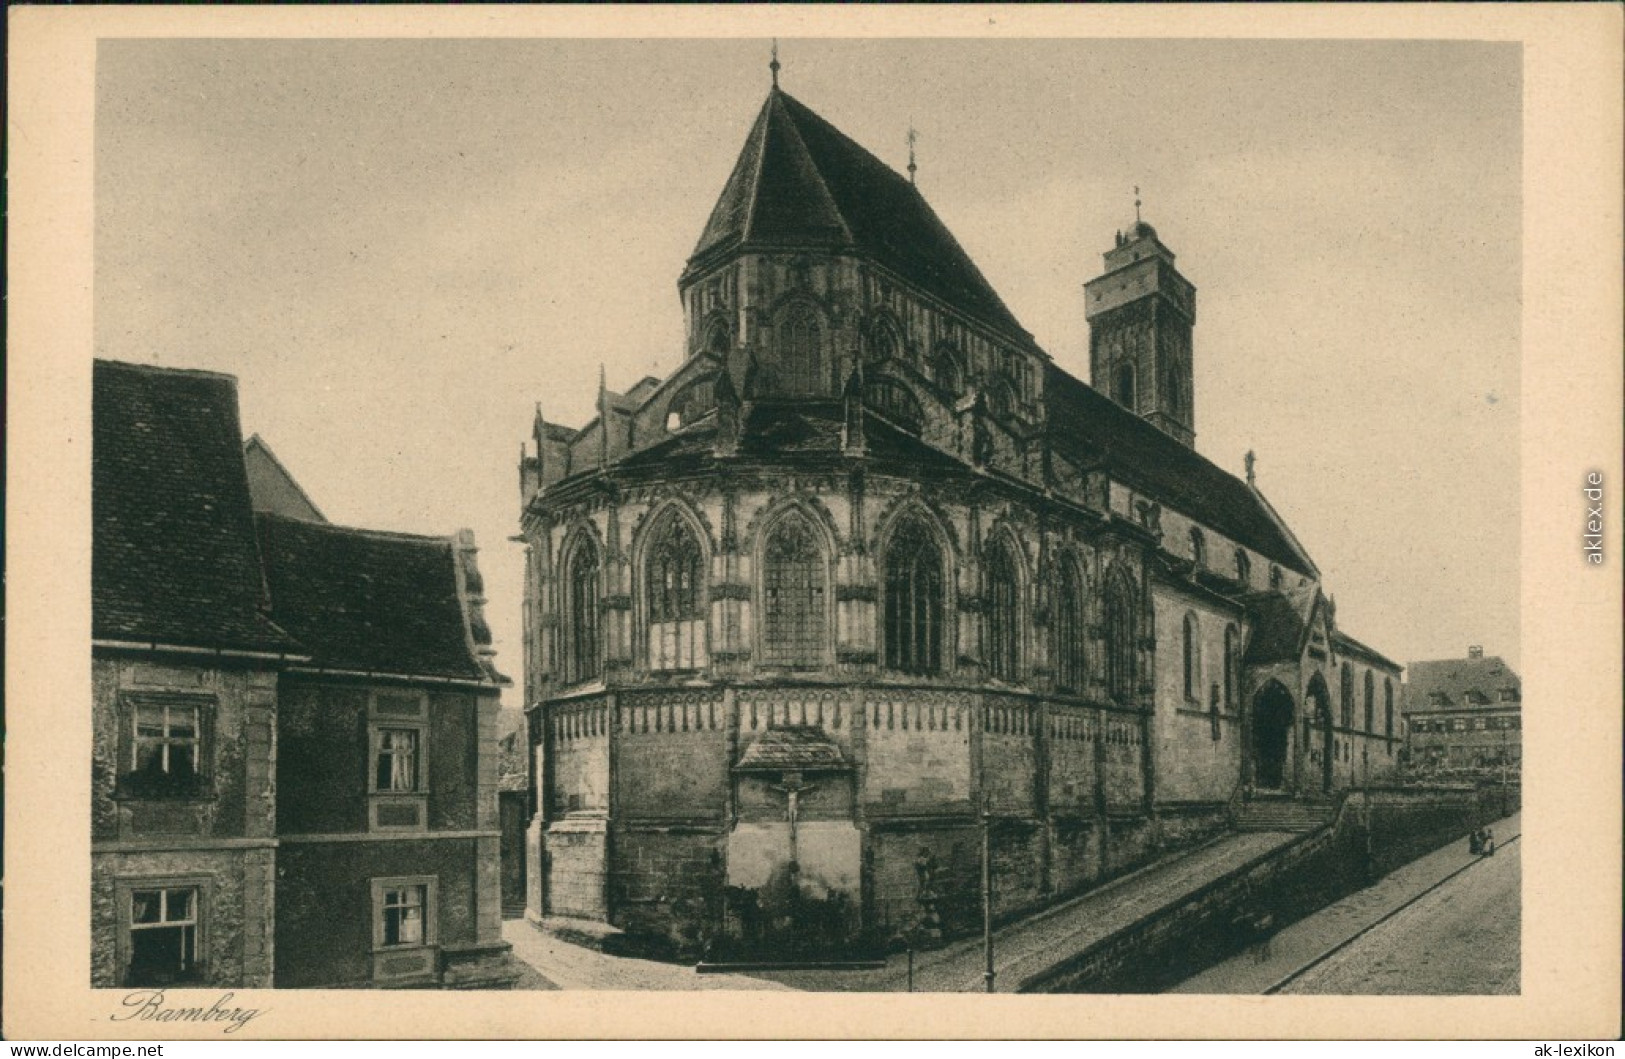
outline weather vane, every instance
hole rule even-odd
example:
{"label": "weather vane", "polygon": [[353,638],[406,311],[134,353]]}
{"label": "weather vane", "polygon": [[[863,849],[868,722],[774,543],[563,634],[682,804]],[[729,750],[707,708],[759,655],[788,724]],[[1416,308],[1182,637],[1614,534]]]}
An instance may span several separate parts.
{"label": "weather vane", "polygon": [[1133,188],[1135,196],[1136,222],[1137,224],[1141,222],[1141,208],[1140,189],[1137,185]]}
{"label": "weather vane", "polygon": [[917,140],[917,133],[911,121],[910,122],[907,135],[909,154],[908,170],[911,184],[915,183],[915,179],[917,168],[915,156],[915,147]]}

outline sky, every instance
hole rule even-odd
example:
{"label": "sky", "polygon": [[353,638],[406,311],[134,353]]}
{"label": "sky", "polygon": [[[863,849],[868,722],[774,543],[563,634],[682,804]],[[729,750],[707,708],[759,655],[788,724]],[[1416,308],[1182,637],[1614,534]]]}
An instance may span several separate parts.
{"label": "sky", "polygon": [[[1081,287],[1134,215],[1134,194],[1198,291],[1194,354],[1197,450],[1236,474],[1255,449],[1260,487],[1316,560],[1344,630],[1398,661],[1464,656],[1471,643],[1518,666],[1521,58],[1517,44],[1382,41],[781,40],[782,87],[900,171],[915,126],[921,190],[1022,323],[1062,367],[1089,377]],[[500,669],[521,677],[518,459],[538,401],[549,420],[579,427],[593,415],[600,363],[616,391],[681,364],[683,323],[675,285],[769,87],[768,41],[508,40],[102,40],[97,65],[94,336],[98,357],[237,375],[245,434],[259,433],[332,522],[426,534],[475,530]]]}

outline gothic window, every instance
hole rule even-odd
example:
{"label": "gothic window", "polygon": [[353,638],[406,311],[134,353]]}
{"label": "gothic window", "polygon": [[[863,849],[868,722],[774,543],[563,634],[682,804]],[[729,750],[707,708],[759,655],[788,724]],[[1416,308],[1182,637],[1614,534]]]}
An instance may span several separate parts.
{"label": "gothic window", "polygon": [[868,405],[896,426],[915,434],[921,433],[924,423],[924,414],[919,402],[908,388],[892,379],[881,378],[869,384],[866,389],[866,400]]}
{"label": "gothic window", "polygon": [[894,535],[885,559],[884,633],[886,667],[910,674],[935,674],[941,671],[943,628],[943,565],[940,551],[928,530],[912,519]]}
{"label": "gothic window", "polygon": [[887,361],[896,357],[901,346],[895,328],[886,319],[881,319],[872,327],[868,348],[869,360],[876,363]]}
{"label": "gothic window", "polygon": [[1238,643],[1239,638],[1236,626],[1232,624],[1226,627],[1224,639],[1223,676],[1223,686],[1224,704],[1226,709],[1233,709],[1239,700],[1239,691],[1236,678]]}
{"label": "gothic window", "polygon": [[1200,570],[1206,567],[1205,539],[1201,529],[1193,527],[1190,531],[1190,540],[1192,560],[1195,568]]}
{"label": "gothic window", "polygon": [[1052,618],[1052,632],[1054,639],[1056,685],[1062,690],[1078,692],[1083,689],[1085,678],[1084,608],[1083,581],[1075,562],[1064,558],[1060,564]]}
{"label": "gothic window", "polygon": [[1342,667],[1340,693],[1340,725],[1345,728],[1352,728],[1354,724],[1354,700],[1355,694],[1354,687],[1353,668],[1346,660]]}
{"label": "gothic window", "polygon": [[1199,702],[1201,697],[1201,686],[1202,682],[1199,635],[1199,627],[1195,615],[1187,613],[1184,618],[1182,644],[1183,678],[1183,693],[1187,702]]}
{"label": "gothic window", "polygon": [[704,611],[701,590],[704,568],[701,548],[689,526],[679,517],[669,514],[656,530],[650,545],[645,569],[648,663],[651,670],[692,670],[703,666]]}
{"label": "gothic window", "polygon": [[763,657],[766,664],[796,668],[813,668],[824,663],[826,634],[825,561],[813,527],[798,513],[790,513],[773,526],[763,550]]}
{"label": "gothic window", "polygon": [[1113,397],[1121,405],[1132,410],[1136,408],[1135,393],[1135,377],[1134,366],[1132,362],[1123,362],[1116,368],[1113,379]]}
{"label": "gothic window", "polygon": [[728,325],[723,320],[719,319],[713,321],[707,329],[704,340],[704,349],[711,354],[720,358],[725,358],[731,345]]}
{"label": "gothic window", "polygon": [[782,317],[779,327],[779,353],[778,376],[779,388],[782,393],[793,395],[820,393],[824,388],[824,378],[820,323],[815,312],[808,306],[795,306]]}
{"label": "gothic window", "polygon": [[987,388],[987,407],[990,414],[996,419],[1002,421],[1008,420],[1014,413],[1014,400],[1009,382],[1002,378],[993,380]]}
{"label": "gothic window", "polygon": [[1392,740],[1394,733],[1394,698],[1392,682],[1390,678],[1385,678],[1384,687],[1384,705],[1385,721],[1384,728],[1386,737]]}
{"label": "gothic window", "polygon": [[986,556],[986,636],[989,673],[995,678],[1014,681],[1019,674],[1020,614],[1019,597],[1020,589],[1015,562],[1007,545],[994,545]]}
{"label": "gothic window", "polygon": [[1250,560],[1244,548],[1237,548],[1235,552],[1235,564],[1237,580],[1245,586],[1250,583]]}
{"label": "gothic window", "polygon": [[1133,700],[1136,675],[1137,644],[1135,638],[1134,599],[1131,587],[1119,579],[1110,583],[1105,602],[1106,675],[1109,694],[1118,702],[1127,703]]}
{"label": "gothic window", "polygon": [[566,636],[563,654],[565,683],[574,684],[597,677],[600,673],[599,622],[600,569],[597,547],[584,536],[571,553],[568,562],[566,580],[566,619],[564,624]]}
{"label": "gothic window", "polygon": [[1374,678],[1371,670],[1366,670],[1363,689],[1364,707],[1364,730],[1369,733],[1374,731],[1375,710]]}
{"label": "gothic window", "polygon": [[957,393],[961,386],[961,373],[957,353],[949,346],[944,345],[937,349],[932,359],[931,373],[938,386],[951,393]]}

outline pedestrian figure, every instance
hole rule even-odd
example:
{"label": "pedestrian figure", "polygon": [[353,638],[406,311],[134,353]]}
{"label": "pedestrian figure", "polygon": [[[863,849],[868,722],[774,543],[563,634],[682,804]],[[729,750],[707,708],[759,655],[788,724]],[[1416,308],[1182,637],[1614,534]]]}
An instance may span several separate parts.
{"label": "pedestrian figure", "polygon": [[1470,832],[1468,837],[1469,851],[1470,855],[1480,855],[1483,851],[1483,835],[1480,829],[1476,828]]}
{"label": "pedestrian figure", "polygon": [[1482,844],[1482,854],[1486,856],[1493,855],[1495,847],[1492,829],[1485,828],[1483,833]]}

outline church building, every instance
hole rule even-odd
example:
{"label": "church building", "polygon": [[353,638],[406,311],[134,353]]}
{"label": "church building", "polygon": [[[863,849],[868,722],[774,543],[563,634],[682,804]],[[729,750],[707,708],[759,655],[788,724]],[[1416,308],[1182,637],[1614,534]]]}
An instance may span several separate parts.
{"label": "church building", "polygon": [[1106,242],[1103,273],[1085,284],[1093,386],[1067,374],[1023,328],[913,184],[778,86],[775,81],[678,282],[685,318],[680,368],[600,397],[597,417],[578,429],[537,418],[520,465],[523,539],[527,548],[525,693],[531,746],[528,915],[595,919],[686,953],[789,934],[883,941],[908,931],[963,932],[979,922],[984,828],[997,917],[1032,911],[1225,828],[1246,798],[1323,799],[1394,769],[1399,666],[1342,632],[1313,560],[1256,486],[1198,454],[1192,367],[1197,291],[1153,226],[1139,220]]}

